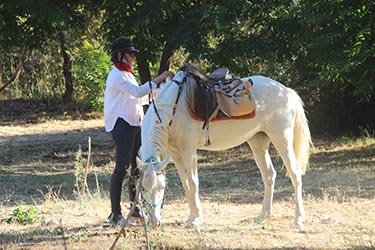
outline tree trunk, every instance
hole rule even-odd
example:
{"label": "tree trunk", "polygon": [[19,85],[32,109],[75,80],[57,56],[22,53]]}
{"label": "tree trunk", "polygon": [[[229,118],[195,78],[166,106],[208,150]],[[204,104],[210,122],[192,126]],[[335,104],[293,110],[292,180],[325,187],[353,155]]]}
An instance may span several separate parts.
{"label": "tree trunk", "polygon": [[140,78],[141,84],[147,81],[151,80],[151,76],[149,66],[147,60],[144,59],[144,57],[140,56],[137,59],[138,67],[138,71]]}
{"label": "tree trunk", "polygon": [[4,62],[3,61],[4,56],[3,58],[4,51],[1,49],[0,50],[0,86],[3,86],[3,81],[2,76],[3,78],[2,68],[3,68],[2,66]]}
{"label": "tree trunk", "polygon": [[67,52],[66,45],[66,41],[64,33],[61,30],[58,34],[59,36],[61,53],[63,57],[63,73],[65,81],[65,91],[63,95],[63,99],[66,104],[70,103],[72,99],[73,91],[73,87],[72,66],[72,60],[70,56]]}
{"label": "tree trunk", "polygon": [[160,74],[167,70],[169,70],[170,66],[170,60],[173,55],[174,51],[171,47],[173,46],[168,46],[168,43],[167,43],[164,48],[160,62],[160,65],[158,73]]}

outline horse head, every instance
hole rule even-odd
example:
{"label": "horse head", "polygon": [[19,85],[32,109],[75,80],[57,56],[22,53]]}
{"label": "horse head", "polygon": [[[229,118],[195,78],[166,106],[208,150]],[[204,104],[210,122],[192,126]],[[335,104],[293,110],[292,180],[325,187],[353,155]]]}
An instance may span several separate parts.
{"label": "horse head", "polygon": [[146,213],[149,221],[153,227],[160,226],[161,222],[161,210],[164,200],[164,196],[166,184],[166,179],[163,170],[169,161],[171,155],[169,155],[159,162],[155,159],[148,160],[144,163],[141,159],[137,158],[138,167],[143,172],[141,180],[141,184],[142,200],[146,208]]}

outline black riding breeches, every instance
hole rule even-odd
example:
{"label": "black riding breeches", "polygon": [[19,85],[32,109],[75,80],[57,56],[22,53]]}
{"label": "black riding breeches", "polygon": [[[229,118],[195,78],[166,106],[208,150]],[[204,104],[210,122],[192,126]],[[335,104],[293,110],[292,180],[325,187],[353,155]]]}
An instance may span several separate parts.
{"label": "black riding breeches", "polygon": [[[116,213],[121,214],[121,208],[120,204],[121,198],[122,185],[128,169],[131,165],[131,177],[139,177],[140,173],[137,167],[136,160],[141,143],[141,128],[138,126],[131,126],[125,121],[121,118],[119,118],[116,123],[114,128],[111,133],[113,139],[115,143],[115,168],[111,178],[110,190],[110,194],[112,211]],[[130,200],[134,202],[135,194],[135,188],[130,188],[130,190],[128,186]],[[129,186],[131,183],[134,187],[133,181],[129,181]]]}
{"label": "black riding breeches", "polygon": [[115,168],[114,172],[118,173],[122,177],[126,176],[126,171],[129,166],[131,166],[131,176],[138,176],[139,172],[137,168],[136,158],[141,145],[141,128],[138,126],[131,126],[125,121],[121,118],[119,118],[116,123],[114,128],[111,133],[113,139],[115,143]]}

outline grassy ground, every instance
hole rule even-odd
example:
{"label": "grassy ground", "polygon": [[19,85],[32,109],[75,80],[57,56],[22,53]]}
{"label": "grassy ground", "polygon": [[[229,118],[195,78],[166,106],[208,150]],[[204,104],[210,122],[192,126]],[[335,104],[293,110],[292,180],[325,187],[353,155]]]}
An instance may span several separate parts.
{"label": "grassy ground", "polygon": [[[167,172],[168,182],[166,202],[164,206],[162,228],[150,232],[151,245],[153,249],[362,249],[375,249],[375,142],[371,137],[356,140],[344,139],[336,140],[314,139],[315,147],[312,152],[310,169],[304,177],[304,201],[307,219],[304,230],[295,230],[292,225],[294,212],[293,189],[278,156],[273,152],[273,162],[278,172],[272,218],[268,223],[258,224],[253,220],[261,210],[263,188],[261,178],[247,145],[220,152],[199,152],[200,191],[205,220],[199,232],[183,227],[189,211],[180,182],[173,164],[169,164]],[[110,136],[104,132],[102,119],[82,120],[48,120],[30,123],[4,123],[0,128],[0,249],[109,249],[119,230],[105,226],[110,208],[108,195],[109,181],[113,166],[113,146]],[[145,237],[141,223],[135,223],[119,240],[115,249],[145,249]],[[92,138],[91,162],[87,178],[90,195],[77,195],[83,185],[80,181],[88,158],[88,137]],[[127,195],[124,195],[124,210],[128,209]]]}

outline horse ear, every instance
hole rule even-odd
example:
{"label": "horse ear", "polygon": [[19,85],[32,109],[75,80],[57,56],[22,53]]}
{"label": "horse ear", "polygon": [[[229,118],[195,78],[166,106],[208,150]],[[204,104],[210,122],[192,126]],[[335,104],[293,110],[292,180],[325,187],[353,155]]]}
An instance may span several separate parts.
{"label": "horse ear", "polygon": [[142,161],[139,157],[136,157],[137,165],[138,168],[142,171],[144,171],[146,167],[146,163]]}
{"label": "horse ear", "polygon": [[168,163],[170,159],[171,155],[169,153],[163,160],[156,165],[154,167],[155,171],[158,172],[162,171],[166,166]]}

